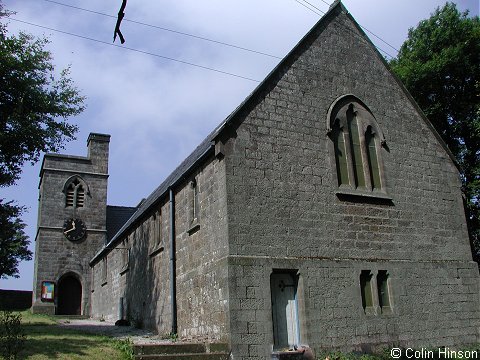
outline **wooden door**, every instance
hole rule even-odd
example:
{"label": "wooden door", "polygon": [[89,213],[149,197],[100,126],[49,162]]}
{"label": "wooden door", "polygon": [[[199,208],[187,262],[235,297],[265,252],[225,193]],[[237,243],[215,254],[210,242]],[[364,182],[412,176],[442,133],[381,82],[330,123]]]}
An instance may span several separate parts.
{"label": "wooden door", "polygon": [[73,276],[69,275],[60,279],[58,283],[58,294],[57,302],[58,300],[57,315],[81,315],[82,286],[79,280]]}
{"label": "wooden door", "polygon": [[298,345],[300,340],[299,322],[298,315],[297,288],[297,281],[296,276],[290,273],[274,273],[271,277],[272,314],[274,338],[274,350],[287,348],[291,349],[294,345]]}

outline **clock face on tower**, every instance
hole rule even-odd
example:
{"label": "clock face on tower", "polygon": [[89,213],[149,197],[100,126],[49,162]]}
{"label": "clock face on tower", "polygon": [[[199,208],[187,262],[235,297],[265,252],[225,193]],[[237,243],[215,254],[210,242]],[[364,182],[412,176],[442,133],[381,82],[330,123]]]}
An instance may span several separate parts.
{"label": "clock face on tower", "polygon": [[65,220],[63,227],[63,232],[66,238],[71,241],[74,242],[82,240],[86,235],[86,227],[83,221],[77,218],[72,218]]}

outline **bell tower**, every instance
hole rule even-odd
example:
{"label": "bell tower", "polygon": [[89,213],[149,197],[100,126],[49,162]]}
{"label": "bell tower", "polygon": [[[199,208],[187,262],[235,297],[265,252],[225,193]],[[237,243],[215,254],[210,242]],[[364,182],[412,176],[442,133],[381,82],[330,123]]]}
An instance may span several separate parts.
{"label": "bell tower", "polygon": [[104,243],[106,238],[106,219],[107,197],[108,165],[110,135],[91,133],[87,140],[88,157],[56,154],[45,154],[40,173],[38,214],[35,255],[33,294],[33,312],[40,313],[70,315],[89,315],[91,274],[89,262]]}

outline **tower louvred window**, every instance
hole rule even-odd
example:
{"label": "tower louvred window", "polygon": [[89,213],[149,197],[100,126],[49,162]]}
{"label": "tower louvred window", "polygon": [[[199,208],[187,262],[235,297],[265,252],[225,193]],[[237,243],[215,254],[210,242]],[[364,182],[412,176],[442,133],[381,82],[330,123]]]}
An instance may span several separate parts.
{"label": "tower louvred window", "polygon": [[66,199],[66,205],[67,207],[71,207],[74,205],[75,189],[73,184],[69,184],[71,185],[67,188]]}
{"label": "tower louvred window", "polygon": [[70,182],[66,189],[65,196],[66,194],[66,207],[74,207],[76,208],[85,206],[85,187],[78,178],[76,178]]}
{"label": "tower louvred window", "polygon": [[85,197],[85,193],[83,188],[80,184],[77,189],[76,197],[76,201],[77,207],[83,207],[84,205]]}

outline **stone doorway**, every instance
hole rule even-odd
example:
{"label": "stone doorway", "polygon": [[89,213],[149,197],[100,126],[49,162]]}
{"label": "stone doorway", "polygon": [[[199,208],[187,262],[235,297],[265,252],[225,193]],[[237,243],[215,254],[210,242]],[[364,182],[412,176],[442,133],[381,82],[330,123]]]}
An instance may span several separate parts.
{"label": "stone doorway", "polygon": [[300,342],[300,336],[297,293],[298,277],[293,273],[272,273],[271,278],[272,312],[274,343],[274,350],[291,349]]}
{"label": "stone doorway", "polygon": [[82,290],[82,286],[80,282],[77,277],[71,274],[69,274],[62,277],[58,282],[57,299],[58,303],[57,308],[57,315],[81,315]]}

